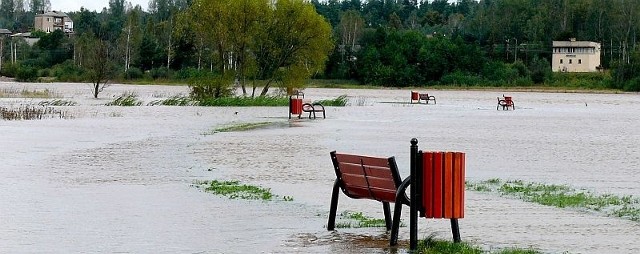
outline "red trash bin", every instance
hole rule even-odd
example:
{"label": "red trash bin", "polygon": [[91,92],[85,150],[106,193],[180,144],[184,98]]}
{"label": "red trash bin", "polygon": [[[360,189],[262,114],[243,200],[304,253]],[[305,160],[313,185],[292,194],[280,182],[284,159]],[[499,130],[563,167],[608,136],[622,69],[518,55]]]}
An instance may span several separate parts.
{"label": "red trash bin", "polygon": [[291,115],[300,115],[302,112],[302,99],[300,98],[290,98],[289,111],[289,118],[291,118]]}
{"label": "red trash bin", "polygon": [[412,102],[414,100],[419,100],[419,93],[414,91],[412,91],[411,94],[411,98]]}

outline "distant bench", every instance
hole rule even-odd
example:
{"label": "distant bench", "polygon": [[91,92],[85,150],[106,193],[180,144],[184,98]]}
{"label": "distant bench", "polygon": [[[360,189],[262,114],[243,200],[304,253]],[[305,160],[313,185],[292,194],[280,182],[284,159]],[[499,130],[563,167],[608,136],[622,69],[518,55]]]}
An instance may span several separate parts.
{"label": "distant bench", "polygon": [[427,103],[425,104],[429,104],[429,101],[433,101],[435,105],[436,103],[437,105],[435,96],[431,95],[430,95],[427,93],[422,94],[422,93],[411,91],[411,101],[409,102],[413,103],[413,101],[417,101],[417,103],[420,103],[421,100],[423,100]]}
{"label": "distant bench", "polygon": [[302,111],[304,112],[308,112],[309,114],[309,119],[311,119],[312,115],[314,120],[316,117],[316,112],[321,112],[324,119],[325,117],[326,119],[325,110],[325,109],[323,105],[319,103],[305,103],[303,104],[302,105]]}
{"label": "distant bench", "polygon": [[[327,230],[334,230],[339,195],[340,189],[347,196],[354,199],[368,199],[382,202],[385,219],[386,230],[391,230],[390,245],[394,247],[397,243],[402,204],[410,206],[410,249],[414,251],[417,247],[417,216],[428,218],[445,218],[451,220],[451,226],[454,242],[461,242],[458,219],[464,217],[465,159],[465,154],[458,152],[423,152],[418,150],[417,141],[414,137],[411,141],[411,175],[401,182],[396,162],[394,157],[374,157],[361,155],[338,153],[334,150],[330,153],[336,176],[333,188]],[[393,218],[391,220],[389,203],[395,203]],[[406,193],[410,186],[410,198]]]}
{"label": "distant bench", "polygon": [[435,105],[436,103],[437,105],[435,96],[431,96],[428,94],[419,94],[419,98],[418,103],[420,103],[420,100],[423,100],[427,103],[425,104],[429,104],[429,101],[433,101]]}

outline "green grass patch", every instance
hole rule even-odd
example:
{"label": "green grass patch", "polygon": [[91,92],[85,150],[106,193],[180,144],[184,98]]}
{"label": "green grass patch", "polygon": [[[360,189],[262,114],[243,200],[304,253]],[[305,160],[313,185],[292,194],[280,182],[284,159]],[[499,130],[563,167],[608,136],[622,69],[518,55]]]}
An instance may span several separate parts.
{"label": "green grass patch", "polygon": [[610,194],[596,194],[586,190],[578,190],[565,185],[546,184],[526,182],[520,180],[504,181],[497,179],[490,179],[490,180],[473,183],[467,182],[467,189],[475,191],[486,192],[495,192],[507,196],[515,197],[530,202],[562,208],[578,208],[603,213],[609,216],[613,216],[628,219],[634,221],[640,221],[640,199],[632,196],[618,196]]}
{"label": "green grass patch", "polygon": [[[215,180],[211,181],[196,182],[196,186],[203,186],[205,191],[218,195],[224,196],[230,199],[260,200],[268,201],[281,198],[278,195],[274,195],[269,188],[265,188],[246,184],[241,184],[238,180],[226,181],[222,181]],[[287,201],[293,201],[293,197],[289,196],[285,196],[280,199]]]}
{"label": "green grass patch", "polygon": [[111,102],[107,103],[106,106],[138,106],[142,105],[142,101],[138,100],[137,95],[138,94],[127,92],[126,92],[121,95]]}
{"label": "green grass patch", "polygon": [[485,251],[477,246],[473,246],[468,243],[463,242],[457,243],[446,241],[434,239],[433,235],[425,239],[418,242],[416,253],[429,254],[482,254],[486,253],[497,254],[538,254],[542,252],[532,249],[510,248],[491,251]]}
{"label": "green grass patch", "polygon": [[324,106],[337,106],[342,107],[346,106],[348,101],[347,96],[348,95],[342,95],[334,99],[321,100],[315,101],[314,102],[314,103],[318,103]]}
{"label": "green grass patch", "polygon": [[52,107],[45,106],[45,107],[37,106],[39,107],[33,106],[28,105],[26,106],[21,106],[17,108],[10,108],[0,107],[0,119],[5,120],[39,120],[51,118],[55,118],[68,119],[73,117],[65,112],[56,109]]}

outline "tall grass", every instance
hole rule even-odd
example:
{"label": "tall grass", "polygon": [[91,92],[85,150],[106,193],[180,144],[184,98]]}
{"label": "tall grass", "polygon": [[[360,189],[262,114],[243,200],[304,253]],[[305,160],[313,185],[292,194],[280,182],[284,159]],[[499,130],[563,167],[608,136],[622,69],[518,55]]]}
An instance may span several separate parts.
{"label": "tall grass", "polygon": [[0,107],[0,119],[7,120],[40,120],[48,118],[59,118],[66,119],[71,117],[64,112],[48,106],[42,107],[38,107],[32,106],[26,105],[28,106],[21,106],[17,108],[10,108]]}
{"label": "tall grass", "polygon": [[289,106],[289,101],[287,97],[257,96],[259,97],[225,97],[204,99],[199,102],[199,106],[235,106],[239,107],[252,106]]}
{"label": "tall grass", "polygon": [[137,95],[138,94],[127,92],[126,92],[114,99],[113,101],[106,104],[108,106],[138,106],[142,105],[142,101],[138,100]]}
{"label": "tall grass", "polygon": [[333,99],[322,100],[314,101],[314,103],[318,103],[324,106],[338,106],[342,107],[346,106],[347,102],[348,102],[347,95],[342,95],[334,99]]}

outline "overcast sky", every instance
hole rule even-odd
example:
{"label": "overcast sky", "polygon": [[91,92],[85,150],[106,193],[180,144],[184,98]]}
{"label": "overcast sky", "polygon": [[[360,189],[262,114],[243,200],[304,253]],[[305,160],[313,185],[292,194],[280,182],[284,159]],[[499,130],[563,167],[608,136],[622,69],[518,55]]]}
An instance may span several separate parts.
{"label": "overcast sky", "polygon": [[[81,7],[83,7],[88,10],[100,12],[103,8],[108,7],[109,0],[50,0],[51,6],[51,10],[58,11],[68,12],[75,11],[79,11]],[[126,0],[126,2],[131,2],[133,6],[140,5],[145,11],[148,6],[149,0]]]}

